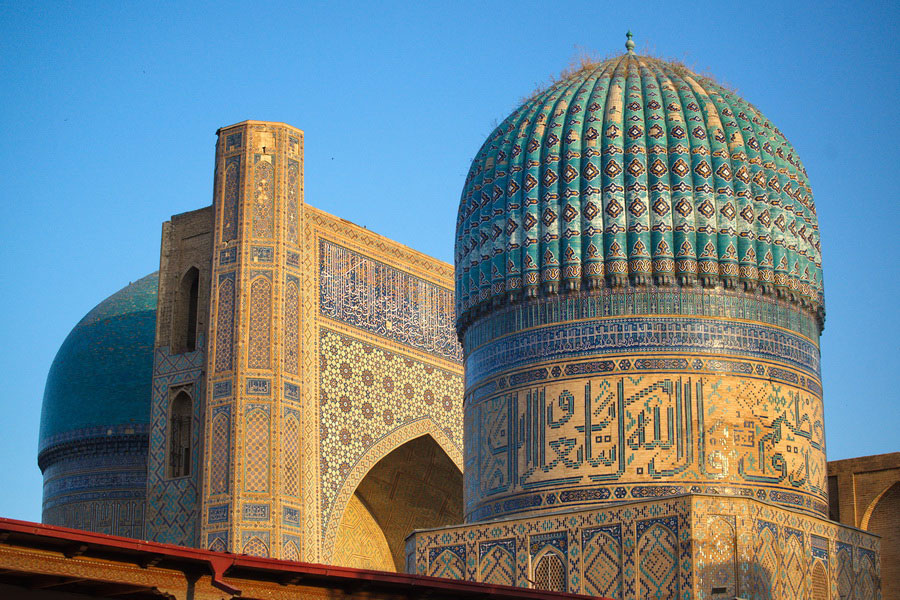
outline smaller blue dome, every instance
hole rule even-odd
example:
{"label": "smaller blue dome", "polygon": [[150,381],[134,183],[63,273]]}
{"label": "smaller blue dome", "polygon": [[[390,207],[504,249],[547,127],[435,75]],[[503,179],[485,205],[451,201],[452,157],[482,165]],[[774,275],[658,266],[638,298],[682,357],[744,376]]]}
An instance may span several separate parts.
{"label": "smaller blue dome", "polygon": [[45,386],[40,427],[39,450],[74,437],[90,437],[104,430],[136,427],[144,430],[149,422],[158,283],[158,273],[153,273],[127,286],[104,300],[88,313],[73,329],[62,344],[51,366]]}

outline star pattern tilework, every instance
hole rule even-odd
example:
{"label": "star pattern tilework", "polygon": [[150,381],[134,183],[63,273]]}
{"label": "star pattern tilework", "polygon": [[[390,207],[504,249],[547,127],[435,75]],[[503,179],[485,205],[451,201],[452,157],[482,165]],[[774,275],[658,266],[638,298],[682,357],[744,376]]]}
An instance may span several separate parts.
{"label": "star pattern tilework", "polygon": [[322,327],[320,335],[321,419],[321,481],[323,501],[326,505],[331,503],[355,463],[379,440],[398,428],[424,418],[434,419],[455,446],[462,448],[462,379],[460,375]]}

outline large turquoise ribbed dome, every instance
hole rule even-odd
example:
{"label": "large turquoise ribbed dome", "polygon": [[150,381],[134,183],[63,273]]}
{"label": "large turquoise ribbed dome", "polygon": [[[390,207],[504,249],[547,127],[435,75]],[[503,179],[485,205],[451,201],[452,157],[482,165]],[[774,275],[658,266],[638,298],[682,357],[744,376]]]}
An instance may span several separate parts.
{"label": "large turquoise ribbed dome", "polygon": [[157,299],[158,273],[153,273],[127,286],[104,300],[88,313],[73,329],[60,347],[48,374],[44,393],[40,429],[40,446],[42,450],[74,432],[83,432],[88,436],[91,429],[148,424],[149,418]]}
{"label": "large turquoise ribbed dome", "polygon": [[630,53],[583,67],[527,100],[490,135],[473,162],[460,201],[455,252],[458,326],[463,329],[476,312],[505,299],[593,289],[599,286],[695,286],[734,288],[777,295],[822,315],[823,291],[817,217],[805,170],[790,143],[755,107],[720,85],[679,65]]}

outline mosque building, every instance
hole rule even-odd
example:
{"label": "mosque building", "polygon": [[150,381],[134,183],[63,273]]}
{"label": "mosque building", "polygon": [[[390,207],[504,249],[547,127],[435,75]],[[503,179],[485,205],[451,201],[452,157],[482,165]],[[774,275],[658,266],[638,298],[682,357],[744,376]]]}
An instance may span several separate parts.
{"label": "mosque building", "polygon": [[282,123],[247,121],[218,130],[212,206],[172,217],[163,227],[159,269],[105,299],[79,322],[62,345],[47,376],[37,460],[44,476],[43,523],[214,551],[616,598],[881,598],[879,537],[830,519],[819,345],[825,317],[820,239],[810,182],[794,147],[758,109],[728,89],[678,64],[636,54],[629,35],[626,54],[577,68],[523,102],[486,140],[473,162],[460,199],[453,267],[303,202],[303,131]]}

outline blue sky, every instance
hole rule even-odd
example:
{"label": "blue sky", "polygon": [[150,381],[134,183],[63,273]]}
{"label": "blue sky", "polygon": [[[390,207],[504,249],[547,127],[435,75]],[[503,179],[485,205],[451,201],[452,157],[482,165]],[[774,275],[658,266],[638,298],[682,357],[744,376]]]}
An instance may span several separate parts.
{"label": "blue sky", "polygon": [[38,426],[45,376],[57,349],[74,324],[101,299],[158,268],[160,224],[171,215],[210,204],[216,128],[246,119],[285,121],[306,131],[306,202],[449,262],[459,193],[470,161],[486,136],[523,98],[586,51],[603,55],[622,51],[626,29],[633,29],[638,52],[679,59],[737,90],[781,129],[796,148],[809,173],[821,222],[828,320],[822,341],[828,453],[830,460],[900,450],[898,327],[897,200],[900,66],[896,52],[900,6],[897,2],[848,3],[594,2],[239,3],[7,2],[0,4],[0,235],[0,358],[4,367],[0,373],[0,516],[40,520],[41,477],[36,462]]}

